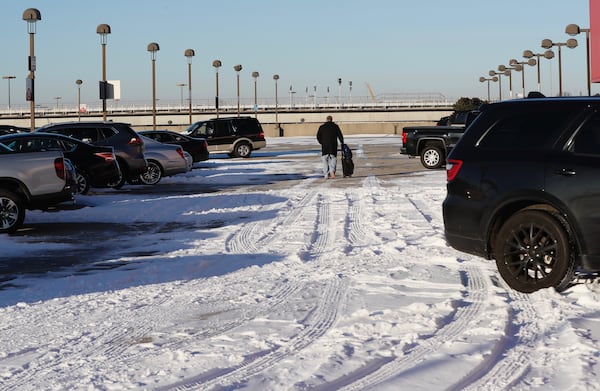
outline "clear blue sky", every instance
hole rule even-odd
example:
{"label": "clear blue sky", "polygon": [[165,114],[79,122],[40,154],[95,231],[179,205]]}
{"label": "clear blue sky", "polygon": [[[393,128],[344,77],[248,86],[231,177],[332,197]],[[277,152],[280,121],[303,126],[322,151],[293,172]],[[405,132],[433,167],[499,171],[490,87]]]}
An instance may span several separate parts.
{"label": "clear blue sky", "polygon": [[[52,104],[58,95],[64,105],[77,100],[76,79],[83,79],[82,102],[98,102],[98,82],[101,78],[101,44],[95,28],[105,22],[113,29],[107,43],[107,79],[121,80],[121,101],[149,102],[151,98],[151,62],[147,47],[150,42],[160,43],[156,62],[157,98],[178,101],[181,90],[175,83],[187,81],[187,65],[184,50],[191,47],[196,53],[192,67],[194,99],[215,99],[215,74],[212,61],[219,58],[223,64],[219,74],[220,97],[236,99],[236,76],[232,66],[241,63],[241,97],[253,99],[254,83],[251,73],[258,70],[258,96],[274,97],[273,74],[279,74],[279,95],[285,97],[291,85],[300,98],[317,85],[317,95],[324,96],[329,85],[332,97],[338,94],[337,78],[343,78],[343,95],[348,95],[348,82],[353,81],[352,97],[369,96],[366,83],[370,84],[375,94],[392,93],[441,93],[450,98],[465,96],[487,98],[487,84],[477,80],[513,57],[523,62],[522,51],[528,49],[542,53],[541,42],[545,37],[561,43],[570,37],[564,31],[567,24],[574,23],[589,28],[589,0],[482,0],[371,0],[304,0],[300,1],[242,0],[202,1],[197,0],[93,1],[77,0],[4,1],[0,18],[0,74],[17,76],[11,83],[11,100],[13,105],[25,104],[25,83],[29,45],[26,22],[21,19],[26,8],[37,8],[42,16],[35,35],[36,71],[36,103]],[[576,95],[586,92],[585,34],[575,37],[581,45],[574,49],[562,48],[563,90]],[[542,90],[547,94],[558,94],[558,60],[542,60]],[[537,67],[527,67],[525,75],[527,90],[537,89]],[[8,104],[7,80],[0,80],[0,105]],[[513,76],[513,90],[521,92],[521,74]],[[498,96],[498,85],[492,84],[492,99]],[[503,95],[507,95],[508,79],[503,78]]]}

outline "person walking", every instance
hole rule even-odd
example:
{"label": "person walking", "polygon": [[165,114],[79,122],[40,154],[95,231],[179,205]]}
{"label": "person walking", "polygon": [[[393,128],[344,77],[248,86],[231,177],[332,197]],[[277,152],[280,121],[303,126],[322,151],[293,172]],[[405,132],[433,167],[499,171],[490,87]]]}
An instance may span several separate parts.
{"label": "person walking", "polygon": [[326,116],[326,122],[319,127],[317,133],[317,140],[321,145],[322,153],[323,171],[325,179],[331,178],[335,178],[335,174],[337,165],[337,155],[338,145],[337,141],[339,140],[342,145],[344,144],[344,139],[340,128],[333,120],[331,115]]}

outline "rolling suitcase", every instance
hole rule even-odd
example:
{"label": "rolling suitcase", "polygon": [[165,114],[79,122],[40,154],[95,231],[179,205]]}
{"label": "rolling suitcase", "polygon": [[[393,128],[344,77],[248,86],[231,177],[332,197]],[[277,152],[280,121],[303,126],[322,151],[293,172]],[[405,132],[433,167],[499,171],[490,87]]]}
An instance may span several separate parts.
{"label": "rolling suitcase", "polygon": [[350,177],[353,175],[354,169],[354,164],[352,158],[352,152],[348,145],[346,144],[342,144],[342,164],[343,176],[346,177]]}

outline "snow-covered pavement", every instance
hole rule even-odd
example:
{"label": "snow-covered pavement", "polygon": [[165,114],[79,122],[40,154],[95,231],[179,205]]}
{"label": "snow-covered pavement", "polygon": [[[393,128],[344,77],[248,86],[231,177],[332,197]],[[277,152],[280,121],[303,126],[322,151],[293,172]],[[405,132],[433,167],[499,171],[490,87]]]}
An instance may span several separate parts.
{"label": "snow-covered pavement", "polygon": [[[453,250],[444,243],[441,204],[445,196],[445,171],[432,171],[380,176],[367,173],[379,145],[400,144],[399,137],[351,136],[346,139],[355,152],[355,163],[361,175],[351,179],[323,180],[313,138],[268,139],[270,154],[243,160],[212,159],[187,174],[164,179],[159,185],[223,185],[242,175],[249,184],[215,192],[159,195],[150,193],[104,190],[77,199],[85,208],[54,213],[28,212],[25,225],[50,223],[104,223],[155,227],[129,243],[131,256],[114,255],[95,263],[99,268],[63,268],[41,275],[23,274],[0,289],[0,390],[366,390],[600,390],[598,370],[600,327],[600,301],[594,283],[579,283],[561,295],[550,289],[526,295],[509,290],[497,275],[494,263]],[[0,235],[1,256],[27,259],[49,250],[70,253],[74,244],[57,241],[34,242],[25,234],[16,236]],[[276,185],[255,186],[266,178]],[[389,158],[406,159],[398,154]]]}

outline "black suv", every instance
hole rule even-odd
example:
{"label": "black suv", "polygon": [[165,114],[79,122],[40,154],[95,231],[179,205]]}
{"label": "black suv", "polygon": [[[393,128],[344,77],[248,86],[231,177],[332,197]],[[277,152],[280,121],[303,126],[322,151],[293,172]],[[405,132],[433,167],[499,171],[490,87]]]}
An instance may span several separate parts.
{"label": "black suv", "polygon": [[46,125],[37,129],[36,132],[58,133],[84,141],[93,145],[106,146],[113,146],[122,174],[122,179],[112,187],[119,188],[123,185],[125,181],[135,181],[139,179],[139,175],[145,173],[147,169],[147,162],[144,156],[144,143],[140,136],[131,128],[129,124],[116,122],[93,121],[83,122],[71,122],[52,124]]}
{"label": "black suv", "polygon": [[576,272],[598,272],[600,266],[600,98],[549,98],[513,100],[483,106],[477,118],[470,125],[447,159],[447,195],[443,203],[443,213],[446,239],[450,246],[462,251],[495,260],[501,276],[512,289],[527,293],[551,286],[561,291],[570,285]]}
{"label": "black suv", "polygon": [[261,124],[257,119],[250,117],[228,117],[226,118],[217,118],[205,121],[196,122],[188,127],[184,133],[192,137],[201,137],[206,139],[209,151],[215,153],[226,153],[231,157],[241,157],[245,158],[250,157],[252,151],[257,150],[266,146],[266,142]]}

